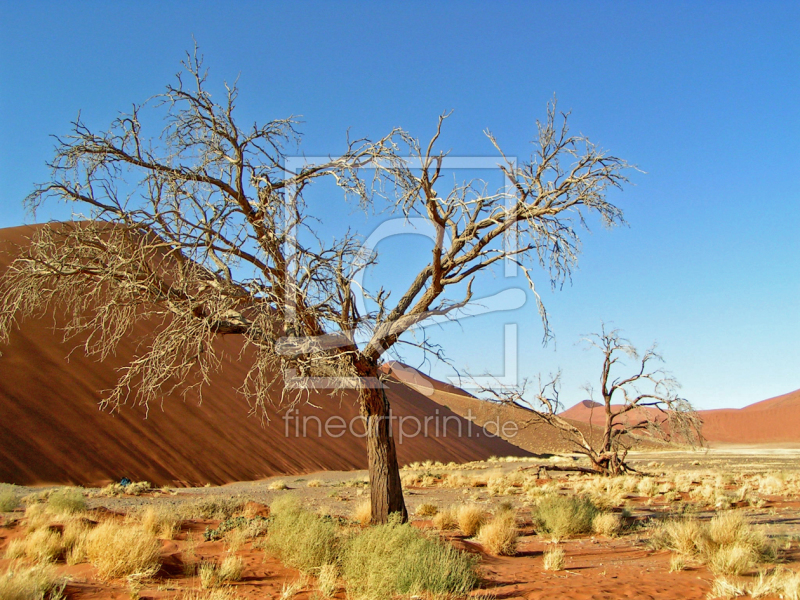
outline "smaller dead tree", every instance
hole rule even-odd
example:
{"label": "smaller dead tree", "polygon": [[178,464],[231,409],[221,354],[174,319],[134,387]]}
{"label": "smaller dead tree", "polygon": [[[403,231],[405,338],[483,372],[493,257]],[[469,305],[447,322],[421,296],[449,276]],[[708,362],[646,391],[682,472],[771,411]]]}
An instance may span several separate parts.
{"label": "smaller dead tree", "polygon": [[[628,451],[638,441],[646,438],[695,446],[702,445],[701,420],[689,401],[677,395],[679,383],[659,365],[664,362],[654,344],[641,356],[629,340],[622,337],[618,329],[607,331],[604,324],[600,333],[591,334],[583,340],[589,347],[598,349],[603,355],[599,392],[599,403],[594,401],[594,389],[588,384],[590,418],[587,426],[583,427],[561,416],[564,407],[560,399],[561,371],[546,379],[539,376],[537,393],[531,401],[526,398],[527,378],[519,388],[482,389],[495,401],[525,410],[531,416],[521,425],[526,426],[542,423],[553,428],[581,454],[585,455],[591,463],[593,471],[605,475],[616,475],[633,470],[626,462]],[[625,367],[625,357],[637,363],[626,375],[621,374]]]}

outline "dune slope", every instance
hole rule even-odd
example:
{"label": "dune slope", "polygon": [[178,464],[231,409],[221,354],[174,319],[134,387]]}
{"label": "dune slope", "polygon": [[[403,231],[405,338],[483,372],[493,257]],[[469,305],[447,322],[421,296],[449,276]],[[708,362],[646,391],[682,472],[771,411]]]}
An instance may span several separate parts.
{"label": "dune slope", "polygon": [[[366,468],[366,448],[357,421],[353,432],[342,432],[341,425],[358,417],[354,393],[333,398],[322,393],[312,395],[311,402],[321,408],[302,407],[298,420],[286,421],[286,413],[269,407],[270,425],[263,427],[257,417],[249,416],[249,403],[237,392],[246,371],[247,355],[239,361],[239,343],[235,338],[220,340],[226,351],[223,368],[204,392],[202,403],[195,397],[166,396],[156,407],[127,406],[113,415],[97,408],[103,392],[114,385],[117,370],[127,364],[135,352],[138,337],[145,333],[142,325],[120,344],[117,354],[100,364],[86,357],[77,346],[81,341],[62,342],[51,315],[24,322],[21,329],[12,333],[10,344],[0,350],[0,481],[21,484],[56,483],[96,484],[125,477],[161,484],[216,484],[327,469],[338,470]],[[404,384],[389,382],[388,392],[395,414],[422,419],[437,412],[462,423],[463,436],[452,435],[459,428],[450,426],[448,437],[419,435],[397,444],[400,464],[418,460],[464,461],[484,459],[493,455],[526,455],[524,451],[503,440],[484,435],[467,436],[467,421]],[[12,260],[7,252],[31,235],[33,226],[0,230],[0,270]],[[329,432],[325,433],[323,424],[331,417]]]}

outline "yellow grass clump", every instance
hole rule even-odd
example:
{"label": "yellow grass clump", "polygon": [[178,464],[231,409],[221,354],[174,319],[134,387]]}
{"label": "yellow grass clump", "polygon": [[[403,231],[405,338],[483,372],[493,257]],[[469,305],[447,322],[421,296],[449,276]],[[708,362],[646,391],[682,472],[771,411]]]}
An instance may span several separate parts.
{"label": "yellow grass clump", "polygon": [[489,522],[481,527],[478,536],[478,540],[490,554],[512,556],[516,554],[518,538],[518,531],[513,512],[504,512],[497,515]]}
{"label": "yellow grass clump", "polygon": [[441,531],[457,529],[458,525],[456,513],[453,507],[447,507],[438,511],[432,520],[434,527]]}
{"label": "yellow grass clump", "polygon": [[485,514],[483,510],[480,506],[473,504],[466,504],[461,506],[457,509],[456,516],[458,527],[465,536],[472,537],[477,533],[485,521]]}
{"label": "yellow grass clump", "polygon": [[619,534],[622,529],[622,520],[620,515],[616,513],[606,512],[595,516],[592,522],[592,528],[594,533],[608,537],[614,537]]}
{"label": "yellow grass clump", "polygon": [[434,504],[430,503],[424,503],[419,505],[416,509],[415,514],[418,516],[425,517],[432,516],[436,515],[438,511],[438,507]]}
{"label": "yellow grass clump", "polygon": [[543,569],[549,571],[560,571],[564,569],[565,565],[565,553],[563,548],[557,546],[547,550],[543,554]]}
{"label": "yellow grass clump", "polygon": [[161,546],[154,535],[137,526],[120,524],[111,519],[98,525],[86,537],[86,557],[96,568],[100,577],[106,579],[129,576],[144,578],[154,575],[160,567],[159,551]]}
{"label": "yellow grass clump", "polygon": [[179,530],[181,523],[181,519],[177,511],[172,506],[152,506],[145,509],[140,518],[143,529],[148,532],[161,539],[172,539]]}

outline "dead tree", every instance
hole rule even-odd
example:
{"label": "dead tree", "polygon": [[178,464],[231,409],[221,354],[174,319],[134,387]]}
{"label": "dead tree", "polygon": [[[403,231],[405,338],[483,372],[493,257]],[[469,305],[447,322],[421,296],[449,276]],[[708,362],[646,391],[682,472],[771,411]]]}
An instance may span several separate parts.
{"label": "dead tree", "polygon": [[[586,428],[582,428],[560,415],[564,408],[560,400],[560,372],[545,379],[539,376],[537,392],[532,400],[525,399],[527,380],[517,389],[500,388],[484,390],[493,400],[522,409],[530,414],[524,425],[540,423],[553,428],[579,453],[588,457],[594,472],[605,475],[617,475],[633,469],[625,463],[629,449],[642,438],[697,446],[703,443],[700,417],[687,400],[677,395],[678,383],[672,376],[655,364],[664,362],[653,344],[641,357],[629,340],[622,338],[618,329],[607,331],[604,324],[600,333],[587,336],[584,341],[602,353],[603,361],[600,378],[600,403],[593,402],[593,388],[588,385],[590,418]],[[638,363],[627,376],[619,374],[626,356]],[[597,419],[593,419],[595,410],[599,413]]]}
{"label": "dead tree", "polygon": [[[195,51],[167,91],[114,120],[108,131],[95,132],[79,118],[68,136],[58,139],[50,182],[38,185],[26,201],[31,210],[50,198],[73,204],[74,221],[40,228],[0,281],[0,340],[7,340],[10,329],[56,306],[67,317],[66,336],[84,333],[86,353],[105,358],[138,320],[153,323],[152,332],[103,403],[112,410],[128,402],[150,403],[177,389],[200,388],[221,364],[216,341],[221,335],[239,335],[256,355],[242,388],[256,413],[270,403],[286,406],[307,400],[310,389],[357,389],[367,432],[373,522],[384,522],[393,511],[406,516],[387,400],[379,368],[384,351],[408,340],[409,330],[433,316],[453,316],[473,298],[473,278],[510,259],[528,275],[530,268],[544,267],[554,285],[569,277],[579,251],[578,229],[591,214],[609,226],[623,222],[621,211],[604,198],[608,187],[621,187],[627,163],[598,149],[584,137],[570,135],[563,115],[552,104],[538,130],[529,162],[506,160],[493,136],[486,132],[508,185],[492,194],[477,182],[447,185],[440,179],[446,153],[435,149],[446,114],[427,145],[398,128],[379,140],[348,141],[342,154],[292,171],[286,167],[286,145],[300,143],[296,120],[289,118],[246,127],[236,120],[237,87],[227,86],[222,103],[213,102],[201,60]],[[374,290],[370,310],[359,309],[353,278],[378,258],[374,252],[364,252],[358,235],[347,230],[334,242],[317,238],[306,198],[308,187],[324,178],[336,182],[344,198],[355,199],[365,211],[380,203],[406,218],[423,219],[437,231],[429,263],[421,265],[414,281],[390,303],[388,290]],[[165,121],[152,131],[151,118]],[[540,302],[546,335],[550,331]]]}

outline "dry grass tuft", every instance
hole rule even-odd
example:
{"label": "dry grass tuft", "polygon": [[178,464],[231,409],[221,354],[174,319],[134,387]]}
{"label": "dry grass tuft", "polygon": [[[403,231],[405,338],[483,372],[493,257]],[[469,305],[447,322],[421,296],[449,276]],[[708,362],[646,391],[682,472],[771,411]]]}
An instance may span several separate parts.
{"label": "dry grass tuft", "polygon": [[359,503],[355,506],[352,512],[352,519],[365,526],[371,522],[372,514],[370,501],[366,500]]}
{"label": "dry grass tuft", "polygon": [[557,546],[547,550],[543,554],[543,569],[549,571],[560,571],[564,569],[565,565],[565,553],[563,548]]}
{"label": "dry grass tuft", "polygon": [[742,575],[752,570],[757,563],[758,557],[753,547],[744,544],[736,543],[719,547],[708,557],[708,566],[711,571],[718,575]]}
{"label": "dry grass tuft", "polygon": [[518,535],[518,531],[513,513],[506,512],[497,514],[489,523],[482,526],[478,536],[478,540],[489,553],[496,555],[512,556],[516,554]]}
{"label": "dry grass tuft", "polygon": [[276,480],[268,483],[268,489],[274,491],[285,490],[289,489],[287,484],[282,480]]}
{"label": "dry grass tuft", "polygon": [[415,514],[422,517],[432,516],[436,515],[438,511],[438,507],[434,504],[430,503],[424,503],[419,505],[416,509]]}
{"label": "dry grass tuft", "polygon": [[306,485],[309,487],[314,488],[319,487],[323,487],[324,485],[323,481],[318,479],[313,479],[315,480],[309,480]]}
{"label": "dry grass tuft", "polygon": [[161,539],[173,539],[176,533],[180,530],[181,520],[177,510],[171,506],[162,505],[157,507],[151,506],[146,509],[141,515],[141,524],[144,530]]}
{"label": "dry grass tuft", "polygon": [[244,562],[242,558],[233,554],[229,554],[221,563],[218,570],[218,577],[221,582],[231,582],[240,581],[244,570]]}
{"label": "dry grass tuft", "polygon": [[156,573],[160,566],[159,550],[161,545],[152,534],[132,525],[124,525],[108,520],[95,527],[86,537],[86,557],[96,568],[100,577],[104,579],[131,576],[142,578],[150,577]]}
{"label": "dry grass tuft", "polygon": [[614,537],[619,534],[622,529],[622,520],[620,514],[607,512],[596,515],[592,523],[592,528],[594,533],[608,537]]}
{"label": "dry grass tuft", "polygon": [[685,557],[680,554],[672,554],[670,561],[670,567],[669,572],[671,573],[685,570],[686,566]]}
{"label": "dry grass tuft", "polygon": [[432,520],[434,527],[441,531],[457,529],[458,525],[456,511],[451,507],[447,507],[439,510]]}
{"label": "dry grass tuft", "polygon": [[57,575],[53,566],[45,564],[28,567],[12,564],[6,573],[0,574],[0,597],[4,600],[41,600],[45,598],[52,600],[61,600],[63,596],[63,590],[65,585]]}
{"label": "dry grass tuft", "polygon": [[711,591],[709,594],[709,598],[718,598],[728,600],[736,598],[745,595],[747,592],[744,586],[738,582],[725,577],[718,576],[714,580]]}
{"label": "dry grass tuft", "polygon": [[483,510],[480,506],[473,504],[467,504],[458,507],[456,514],[459,529],[466,536],[471,537],[478,533],[485,520],[485,514]]}

